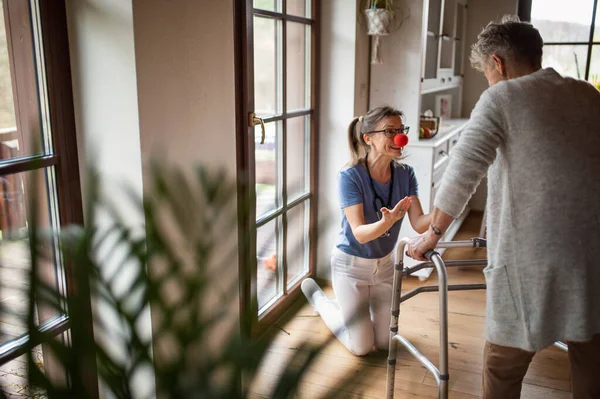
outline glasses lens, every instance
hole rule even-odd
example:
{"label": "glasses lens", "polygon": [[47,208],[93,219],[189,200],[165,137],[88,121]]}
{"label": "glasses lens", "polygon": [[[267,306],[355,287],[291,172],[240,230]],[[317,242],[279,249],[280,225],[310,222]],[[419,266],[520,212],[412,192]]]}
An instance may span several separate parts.
{"label": "glasses lens", "polygon": [[399,131],[400,130],[394,129],[386,129],[384,132],[387,137],[390,138],[394,137]]}

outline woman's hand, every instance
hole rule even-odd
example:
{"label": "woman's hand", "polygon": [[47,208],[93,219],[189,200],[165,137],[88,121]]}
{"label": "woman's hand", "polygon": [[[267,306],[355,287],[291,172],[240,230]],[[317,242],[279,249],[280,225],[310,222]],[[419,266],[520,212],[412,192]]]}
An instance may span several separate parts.
{"label": "woman's hand", "polygon": [[385,207],[381,208],[382,217],[385,222],[390,224],[390,226],[402,218],[407,212],[412,203],[412,198],[408,197],[404,197],[401,201],[399,201],[397,205],[391,210]]}

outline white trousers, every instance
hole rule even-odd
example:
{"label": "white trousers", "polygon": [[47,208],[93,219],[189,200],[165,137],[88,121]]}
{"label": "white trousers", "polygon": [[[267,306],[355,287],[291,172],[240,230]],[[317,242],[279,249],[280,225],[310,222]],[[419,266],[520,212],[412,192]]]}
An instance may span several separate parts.
{"label": "white trousers", "polygon": [[390,314],[393,284],[393,258],[392,253],[380,259],[368,259],[352,256],[334,248],[331,259],[332,281],[336,299],[330,299],[324,296],[314,306],[328,327],[345,346],[353,353],[357,355],[364,355],[370,352],[373,346],[384,350],[388,349]]}

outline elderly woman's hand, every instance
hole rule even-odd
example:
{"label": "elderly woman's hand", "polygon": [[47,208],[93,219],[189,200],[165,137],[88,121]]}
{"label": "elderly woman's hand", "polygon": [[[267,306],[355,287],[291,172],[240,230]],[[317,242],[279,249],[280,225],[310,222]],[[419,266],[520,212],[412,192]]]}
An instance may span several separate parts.
{"label": "elderly woman's hand", "polygon": [[423,261],[428,260],[423,256],[426,252],[435,248],[439,240],[439,236],[430,233],[430,229],[426,233],[419,235],[421,236],[414,237],[409,240],[407,252],[409,256],[416,260]]}

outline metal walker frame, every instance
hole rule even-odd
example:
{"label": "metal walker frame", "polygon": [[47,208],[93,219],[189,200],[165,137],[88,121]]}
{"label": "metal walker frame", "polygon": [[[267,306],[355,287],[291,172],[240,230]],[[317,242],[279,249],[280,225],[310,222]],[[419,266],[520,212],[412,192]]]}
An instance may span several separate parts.
{"label": "metal walker frame", "polygon": [[[444,262],[439,253],[434,250],[428,251],[424,256],[430,261],[418,264],[412,267],[404,268],[404,249],[408,242],[409,238],[402,238],[398,243],[395,249],[395,261],[393,287],[393,295],[391,311],[389,347],[388,358],[386,388],[386,399],[392,399],[394,395],[395,377],[395,369],[397,354],[397,343],[402,344],[426,369],[432,373],[438,385],[438,395],[440,399],[447,399],[449,386],[448,357],[448,291],[473,290],[486,289],[486,284],[464,284],[448,285],[446,268],[458,266],[487,266],[487,259],[461,260],[451,260]],[[440,291],[439,300],[440,354],[439,359],[440,363],[439,369],[403,336],[398,333],[398,321],[400,304],[422,292],[435,292]],[[438,275],[438,286],[425,286],[416,288],[405,294],[401,295],[402,279],[421,269],[435,267]],[[439,242],[436,248],[452,248],[463,247],[484,248],[488,246],[485,238],[470,238],[472,240]],[[559,341],[553,345],[564,351],[568,351],[568,346],[564,343]]]}
{"label": "metal walker frame", "polygon": [[[408,238],[403,238],[398,243],[395,250],[396,261],[394,269],[393,294],[391,313],[386,389],[386,399],[392,399],[394,395],[395,377],[395,369],[398,343],[402,344],[426,369],[432,373],[438,385],[438,394],[440,399],[447,399],[449,381],[448,362],[448,291],[487,289],[485,284],[466,284],[448,285],[446,267],[463,266],[487,266],[487,259],[463,260],[453,260],[444,262],[439,253],[433,250],[429,251],[424,255],[429,261],[405,269],[403,259],[405,246],[408,242]],[[439,369],[403,336],[398,333],[399,304],[423,292],[434,292],[439,290],[439,310],[440,344]],[[435,267],[438,275],[438,286],[425,286],[416,288],[405,294],[401,295],[402,279],[421,269]],[[475,247],[473,248],[486,247],[486,240],[482,238],[473,238],[469,241],[461,241],[439,242],[436,248]]]}

